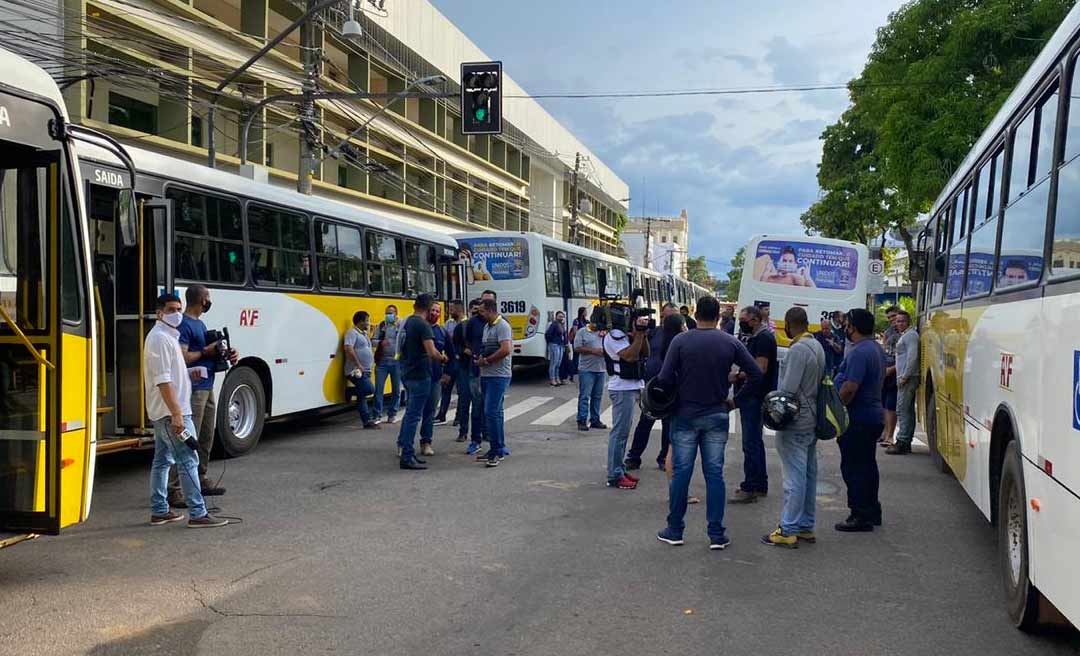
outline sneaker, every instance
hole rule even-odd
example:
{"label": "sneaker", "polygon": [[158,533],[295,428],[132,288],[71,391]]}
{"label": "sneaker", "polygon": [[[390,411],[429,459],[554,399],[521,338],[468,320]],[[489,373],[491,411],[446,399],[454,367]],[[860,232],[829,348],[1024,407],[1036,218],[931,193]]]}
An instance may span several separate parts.
{"label": "sneaker", "polygon": [[784,533],[779,527],[771,533],[762,537],[761,542],[766,545],[771,546],[780,546],[790,548],[798,548],[798,540],[797,535]]}
{"label": "sneaker", "polygon": [[898,442],[893,445],[888,447],[885,451],[886,454],[891,455],[906,455],[911,453],[911,445],[908,443]]}
{"label": "sneaker", "polygon": [[577,430],[585,432],[589,431],[589,426],[584,422],[577,422]]}
{"label": "sneaker", "polygon": [[637,483],[641,480],[638,477],[627,473],[624,473],[624,477],[636,483]]}
{"label": "sneaker", "polygon": [[680,546],[684,545],[684,541],[682,535],[671,528],[668,527],[658,532],[656,536],[658,540],[672,546]]}
{"label": "sneaker", "polygon": [[875,529],[873,524],[854,517],[850,517],[843,522],[838,523],[834,525],[835,530],[842,532],[871,532]]}
{"label": "sneaker", "polygon": [[406,470],[426,470],[427,468],[423,462],[418,460],[414,458],[414,459],[406,461],[400,461],[399,465],[399,469]]}
{"label": "sneaker", "polygon": [[618,479],[608,481],[607,486],[610,487],[625,490],[632,490],[637,488],[637,482],[629,478],[628,479],[625,475]]}
{"label": "sneaker", "polygon": [[502,447],[497,455],[501,458],[505,458],[511,455],[511,450],[507,447]]}
{"label": "sneaker", "polygon": [[448,423],[446,419],[444,418],[436,418],[433,422],[433,426],[442,426],[447,424]]}
{"label": "sneaker", "polygon": [[810,543],[811,544],[816,543],[816,536],[813,531],[803,530],[805,531],[800,531],[795,535],[798,540],[802,542]]}
{"label": "sneaker", "polygon": [[723,550],[727,548],[731,543],[731,539],[725,536],[718,538],[710,538],[710,543],[709,550]]}
{"label": "sneaker", "polygon": [[749,491],[738,488],[729,500],[729,503],[738,504],[747,504],[756,502],[758,498],[765,495],[761,493],[753,491]]}
{"label": "sneaker", "polygon": [[395,416],[390,416],[386,419],[386,423],[393,424],[397,423],[399,419]]}
{"label": "sneaker", "polygon": [[187,526],[189,528],[211,528],[222,527],[228,525],[229,520],[221,518],[217,518],[208,514],[199,518],[189,518]]}
{"label": "sneaker", "polygon": [[475,442],[471,442],[467,448],[466,455],[471,455],[469,456],[476,455],[480,451],[482,444]]}
{"label": "sneaker", "polygon": [[458,427],[460,426],[460,422],[459,419],[455,418],[452,422],[452,426],[454,427]]}
{"label": "sneaker", "polygon": [[378,424],[382,424],[385,420],[381,417],[376,416],[378,417],[374,417],[371,423],[378,425]]}
{"label": "sneaker", "polygon": [[364,429],[381,429],[380,425],[374,421],[370,421],[362,425]]}
{"label": "sneaker", "polygon": [[590,428],[597,429],[605,430],[609,428],[607,425],[602,422],[594,422],[590,424]]}
{"label": "sneaker", "polygon": [[425,443],[420,445],[420,454],[424,456],[434,456],[435,452],[431,443]]}
{"label": "sneaker", "polygon": [[485,466],[489,468],[497,467],[502,459],[503,458],[493,455],[485,459]]}
{"label": "sneaker", "polygon": [[640,469],[641,465],[641,460],[634,460],[628,459],[624,461],[624,468],[630,471],[635,471]]}
{"label": "sneaker", "polygon": [[151,515],[150,524],[152,526],[158,526],[182,520],[184,518],[183,515],[173,512],[171,510],[163,515]]}
{"label": "sneaker", "polygon": [[485,462],[491,458],[498,458],[498,454],[490,450],[484,453],[478,453],[476,460],[479,462]]}
{"label": "sneaker", "polygon": [[456,442],[461,443],[467,442],[468,440],[468,435],[466,434],[459,434],[456,439]]}

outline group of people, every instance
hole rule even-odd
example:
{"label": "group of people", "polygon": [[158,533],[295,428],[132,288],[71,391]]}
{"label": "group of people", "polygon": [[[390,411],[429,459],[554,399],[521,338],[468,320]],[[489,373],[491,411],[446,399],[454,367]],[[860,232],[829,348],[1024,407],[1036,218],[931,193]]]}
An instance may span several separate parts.
{"label": "group of people", "polygon": [[185,290],[186,307],[174,293],[161,294],[156,300],[156,321],[145,339],[143,352],[144,394],[146,410],[154,428],[155,444],[150,483],[151,526],[159,526],[183,520],[184,516],[172,509],[188,509],[188,528],[212,528],[228,525],[228,520],[210,515],[204,497],[223,495],[226,490],[210,481],[207,475],[207,467],[214,440],[217,415],[213,389],[217,364],[223,358],[235,365],[240,355],[219,340],[210,341],[210,333],[201,318],[212,306],[209,288],[195,284]]}

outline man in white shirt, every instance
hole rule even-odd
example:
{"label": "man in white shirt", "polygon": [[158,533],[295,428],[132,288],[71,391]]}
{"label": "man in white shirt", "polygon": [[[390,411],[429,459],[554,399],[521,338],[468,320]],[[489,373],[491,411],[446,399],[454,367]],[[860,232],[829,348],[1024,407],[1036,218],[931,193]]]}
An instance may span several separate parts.
{"label": "man in white shirt", "polygon": [[190,377],[179,342],[179,327],[183,319],[180,299],[172,294],[163,294],[157,298],[156,309],[157,321],[145,339],[143,364],[146,411],[155,429],[155,451],[151,471],[151,526],[157,526],[181,520],[183,516],[170,510],[167,500],[167,485],[170,466],[176,464],[184,495],[189,509],[188,528],[223,527],[229,522],[209,515],[200,489],[198,475],[197,432],[192,419]]}
{"label": "man in white shirt", "polygon": [[644,385],[644,364],[649,354],[649,346],[647,338],[648,322],[647,317],[640,317],[635,321],[633,335],[629,335],[620,328],[613,327],[602,340],[610,375],[608,389],[612,404],[612,427],[609,435],[607,485],[614,488],[627,490],[636,489],[638,479],[626,472],[624,461],[629,434],[633,424],[634,410]]}

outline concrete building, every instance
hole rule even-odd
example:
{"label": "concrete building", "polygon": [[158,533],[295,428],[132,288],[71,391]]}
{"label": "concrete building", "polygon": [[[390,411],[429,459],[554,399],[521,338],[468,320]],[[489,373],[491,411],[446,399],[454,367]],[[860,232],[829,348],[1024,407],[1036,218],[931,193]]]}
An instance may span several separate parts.
{"label": "concrete building", "polygon": [[[571,174],[576,153],[583,161],[578,190],[579,222],[583,246],[616,253],[618,227],[626,211],[627,185],[506,74],[504,78],[504,133],[500,136],[461,136],[460,109],[456,98],[414,98],[394,103],[351,140],[342,158],[323,157],[314,168],[313,194],[343,199],[376,212],[424,221],[446,232],[480,229],[535,231],[564,239],[570,235]],[[303,0],[52,0],[42,3],[4,3],[0,17],[40,37],[4,44],[70,82],[64,94],[73,120],[109,133],[120,140],[198,162],[207,161],[207,110],[215,85],[304,12]],[[382,12],[372,0],[358,0],[362,37],[346,40],[339,31],[349,12],[348,1],[325,12],[325,22],[314,24],[315,50],[301,49],[301,30],[294,32],[222,94],[215,127],[219,169],[238,171],[240,126],[253,104],[268,96],[302,91],[305,52],[318,54],[316,85],[323,91],[389,93],[403,91],[419,78],[442,73],[449,83],[427,87],[428,91],[457,93],[461,62],[492,59],[426,0],[394,0]],[[258,111],[248,140],[249,158],[272,183],[294,187],[298,178],[300,142],[305,136],[323,154],[377,113],[386,100],[319,101],[310,130],[297,121],[297,104],[274,103]]]}
{"label": "concrete building", "polygon": [[683,209],[678,217],[646,217],[629,219],[621,235],[623,249],[630,261],[640,266],[646,266],[658,271],[685,276],[689,245],[689,223],[687,211]]}

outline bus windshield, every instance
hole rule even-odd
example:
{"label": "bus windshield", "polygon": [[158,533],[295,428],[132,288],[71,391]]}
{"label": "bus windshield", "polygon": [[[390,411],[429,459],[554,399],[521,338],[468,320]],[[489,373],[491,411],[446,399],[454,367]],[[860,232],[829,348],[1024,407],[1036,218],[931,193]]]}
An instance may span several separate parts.
{"label": "bus windshield", "polygon": [[526,279],[530,273],[529,247],[526,239],[515,237],[480,237],[460,239],[461,247],[471,253],[471,263],[474,281],[494,281]]}
{"label": "bus windshield", "polygon": [[780,285],[815,288],[825,290],[851,291],[856,288],[859,268],[859,255],[855,248],[834,244],[785,240],[763,240],[758,243],[753,266],[753,279],[759,282]]}

